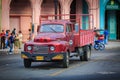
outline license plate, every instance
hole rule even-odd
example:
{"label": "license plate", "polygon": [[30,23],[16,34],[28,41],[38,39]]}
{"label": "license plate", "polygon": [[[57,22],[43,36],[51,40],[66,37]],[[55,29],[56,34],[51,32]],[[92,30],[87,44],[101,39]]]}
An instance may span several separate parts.
{"label": "license plate", "polygon": [[44,57],[42,56],[36,56],[36,60],[44,60]]}

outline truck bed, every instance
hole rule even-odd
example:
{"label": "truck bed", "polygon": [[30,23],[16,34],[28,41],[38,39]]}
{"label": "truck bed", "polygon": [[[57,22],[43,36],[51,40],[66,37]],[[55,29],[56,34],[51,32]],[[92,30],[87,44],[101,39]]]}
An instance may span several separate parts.
{"label": "truck bed", "polygon": [[94,42],[94,31],[92,30],[80,30],[79,35],[79,46],[81,47],[87,45],[95,43]]}

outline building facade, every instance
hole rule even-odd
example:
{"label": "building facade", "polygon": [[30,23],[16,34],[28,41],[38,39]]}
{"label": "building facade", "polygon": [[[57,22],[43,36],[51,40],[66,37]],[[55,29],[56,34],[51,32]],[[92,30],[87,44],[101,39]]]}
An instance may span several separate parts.
{"label": "building facade", "polygon": [[[23,35],[24,40],[26,40],[28,36],[28,29],[29,29],[33,28],[30,26],[34,25],[34,32],[36,35],[37,31],[37,27],[39,24],[39,18],[41,14],[91,14],[93,15],[93,18],[91,19],[95,19],[93,21],[94,24],[92,26],[97,28],[104,29],[106,28],[109,29],[110,33],[110,39],[114,39],[113,38],[115,39],[113,40],[120,39],[120,35],[118,35],[120,30],[119,29],[120,26],[118,25],[117,24],[116,29],[112,29],[114,28],[108,25],[105,19],[109,18],[105,16],[112,16],[108,14],[110,11],[106,9],[106,5],[112,1],[116,3],[115,0],[2,0],[2,6],[1,4],[2,9],[1,14],[1,28],[7,30],[7,29],[12,30],[14,28],[16,28],[17,32],[20,30],[21,30],[24,36]],[[113,19],[116,20],[116,25],[119,21],[119,17],[118,19],[120,12],[119,14],[119,9],[118,9],[116,14],[116,10],[113,11],[115,11],[115,15],[117,19]],[[87,22],[88,22],[88,18],[82,18],[82,21]],[[84,29],[88,28],[88,25],[82,25]],[[55,3],[57,3],[57,9],[55,9]],[[109,19],[107,21],[111,23],[111,17],[109,21]],[[113,34],[112,30],[114,30],[116,33]],[[111,36],[116,35],[116,38],[115,38]],[[118,3],[120,0],[117,0]],[[55,10],[57,10],[57,13],[56,12]],[[108,26],[110,27],[107,27]]]}
{"label": "building facade", "polygon": [[1,19],[2,15],[2,0],[0,0],[0,32],[1,30],[1,23],[2,17]]}
{"label": "building facade", "polygon": [[109,39],[112,40],[120,40],[120,0],[100,0],[100,28],[103,29],[108,29],[109,33]]}

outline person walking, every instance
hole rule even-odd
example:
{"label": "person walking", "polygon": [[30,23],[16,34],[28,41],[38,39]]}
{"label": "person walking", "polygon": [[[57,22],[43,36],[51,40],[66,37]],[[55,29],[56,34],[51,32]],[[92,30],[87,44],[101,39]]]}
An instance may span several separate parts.
{"label": "person walking", "polygon": [[8,40],[10,36],[10,30],[6,30],[5,39],[5,48],[8,48],[9,44],[9,40]]}
{"label": "person walking", "polygon": [[108,38],[109,34],[108,30],[104,30],[104,44],[108,44]]}
{"label": "person walking", "polygon": [[2,30],[1,37],[1,49],[4,49],[5,47],[5,32],[6,31]]}
{"label": "person walking", "polygon": [[14,53],[16,54],[20,52],[18,52],[19,42],[19,37],[17,33],[14,39]]}
{"label": "person walking", "polygon": [[19,49],[23,48],[22,47],[22,40],[23,36],[21,31],[20,30],[18,35],[19,37]]}
{"label": "person walking", "polygon": [[16,35],[16,29],[15,27],[12,31],[13,34]]}
{"label": "person walking", "polygon": [[32,32],[30,28],[29,31],[29,36],[28,40],[31,41],[32,39]]}
{"label": "person walking", "polygon": [[9,36],[9,41],[10,47],[9,54],[12,54],[13,50],[14,40],[14,33],[11,33],[10,38]]}

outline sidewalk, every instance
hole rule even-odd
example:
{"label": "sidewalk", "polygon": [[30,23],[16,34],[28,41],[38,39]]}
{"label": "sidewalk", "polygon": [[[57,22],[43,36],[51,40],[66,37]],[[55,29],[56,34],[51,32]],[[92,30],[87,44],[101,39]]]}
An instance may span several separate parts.
{"label": "sidewalk", "polygon": [[111,49],[116,48],[120,48],[120,41],[109,41],[107,45],[105,45],[105,49]]}
{"label": "sidewalk", "polygon": [[[0,55],[5,55],[14,54],[14,52],[9,53],[9,48],[7,49],[0,49]],[[20,54],[22,52],[20,51],[24,51],[22,49],[18,49],[18,52],[20,52],[15,54]]]}
{"label": "sidewalk", "polygon": [[[6,48],[8,49],[0,49],[0,55],[9,55],[10,53],[9,54],[9,49],[11,48]],[[22,46],[22,49],[18,49],[18,52],[20,53],[16,53],[19,54],[22,52],[20,51],[23,51],[24,47],[23,49],[24,43]],[[12,54],[14,54],[14,51],[11,53]],[[12,49],[14,50],[14,48]]]}
{"label": "sidewalk", "polygon": [[[105,49],[111,49],[116,48],[120,48],[120,41],[109,41],[107,45],[105,45]],[[9,49],[0,49],[0,55],[4,55],[9,53],[9,51],[8,53]],[[24,51],[23,50],[23,48],[18,50],[20,51],[18,52]],[[20,54],[21,53],[19,53],[19,54]]]}

